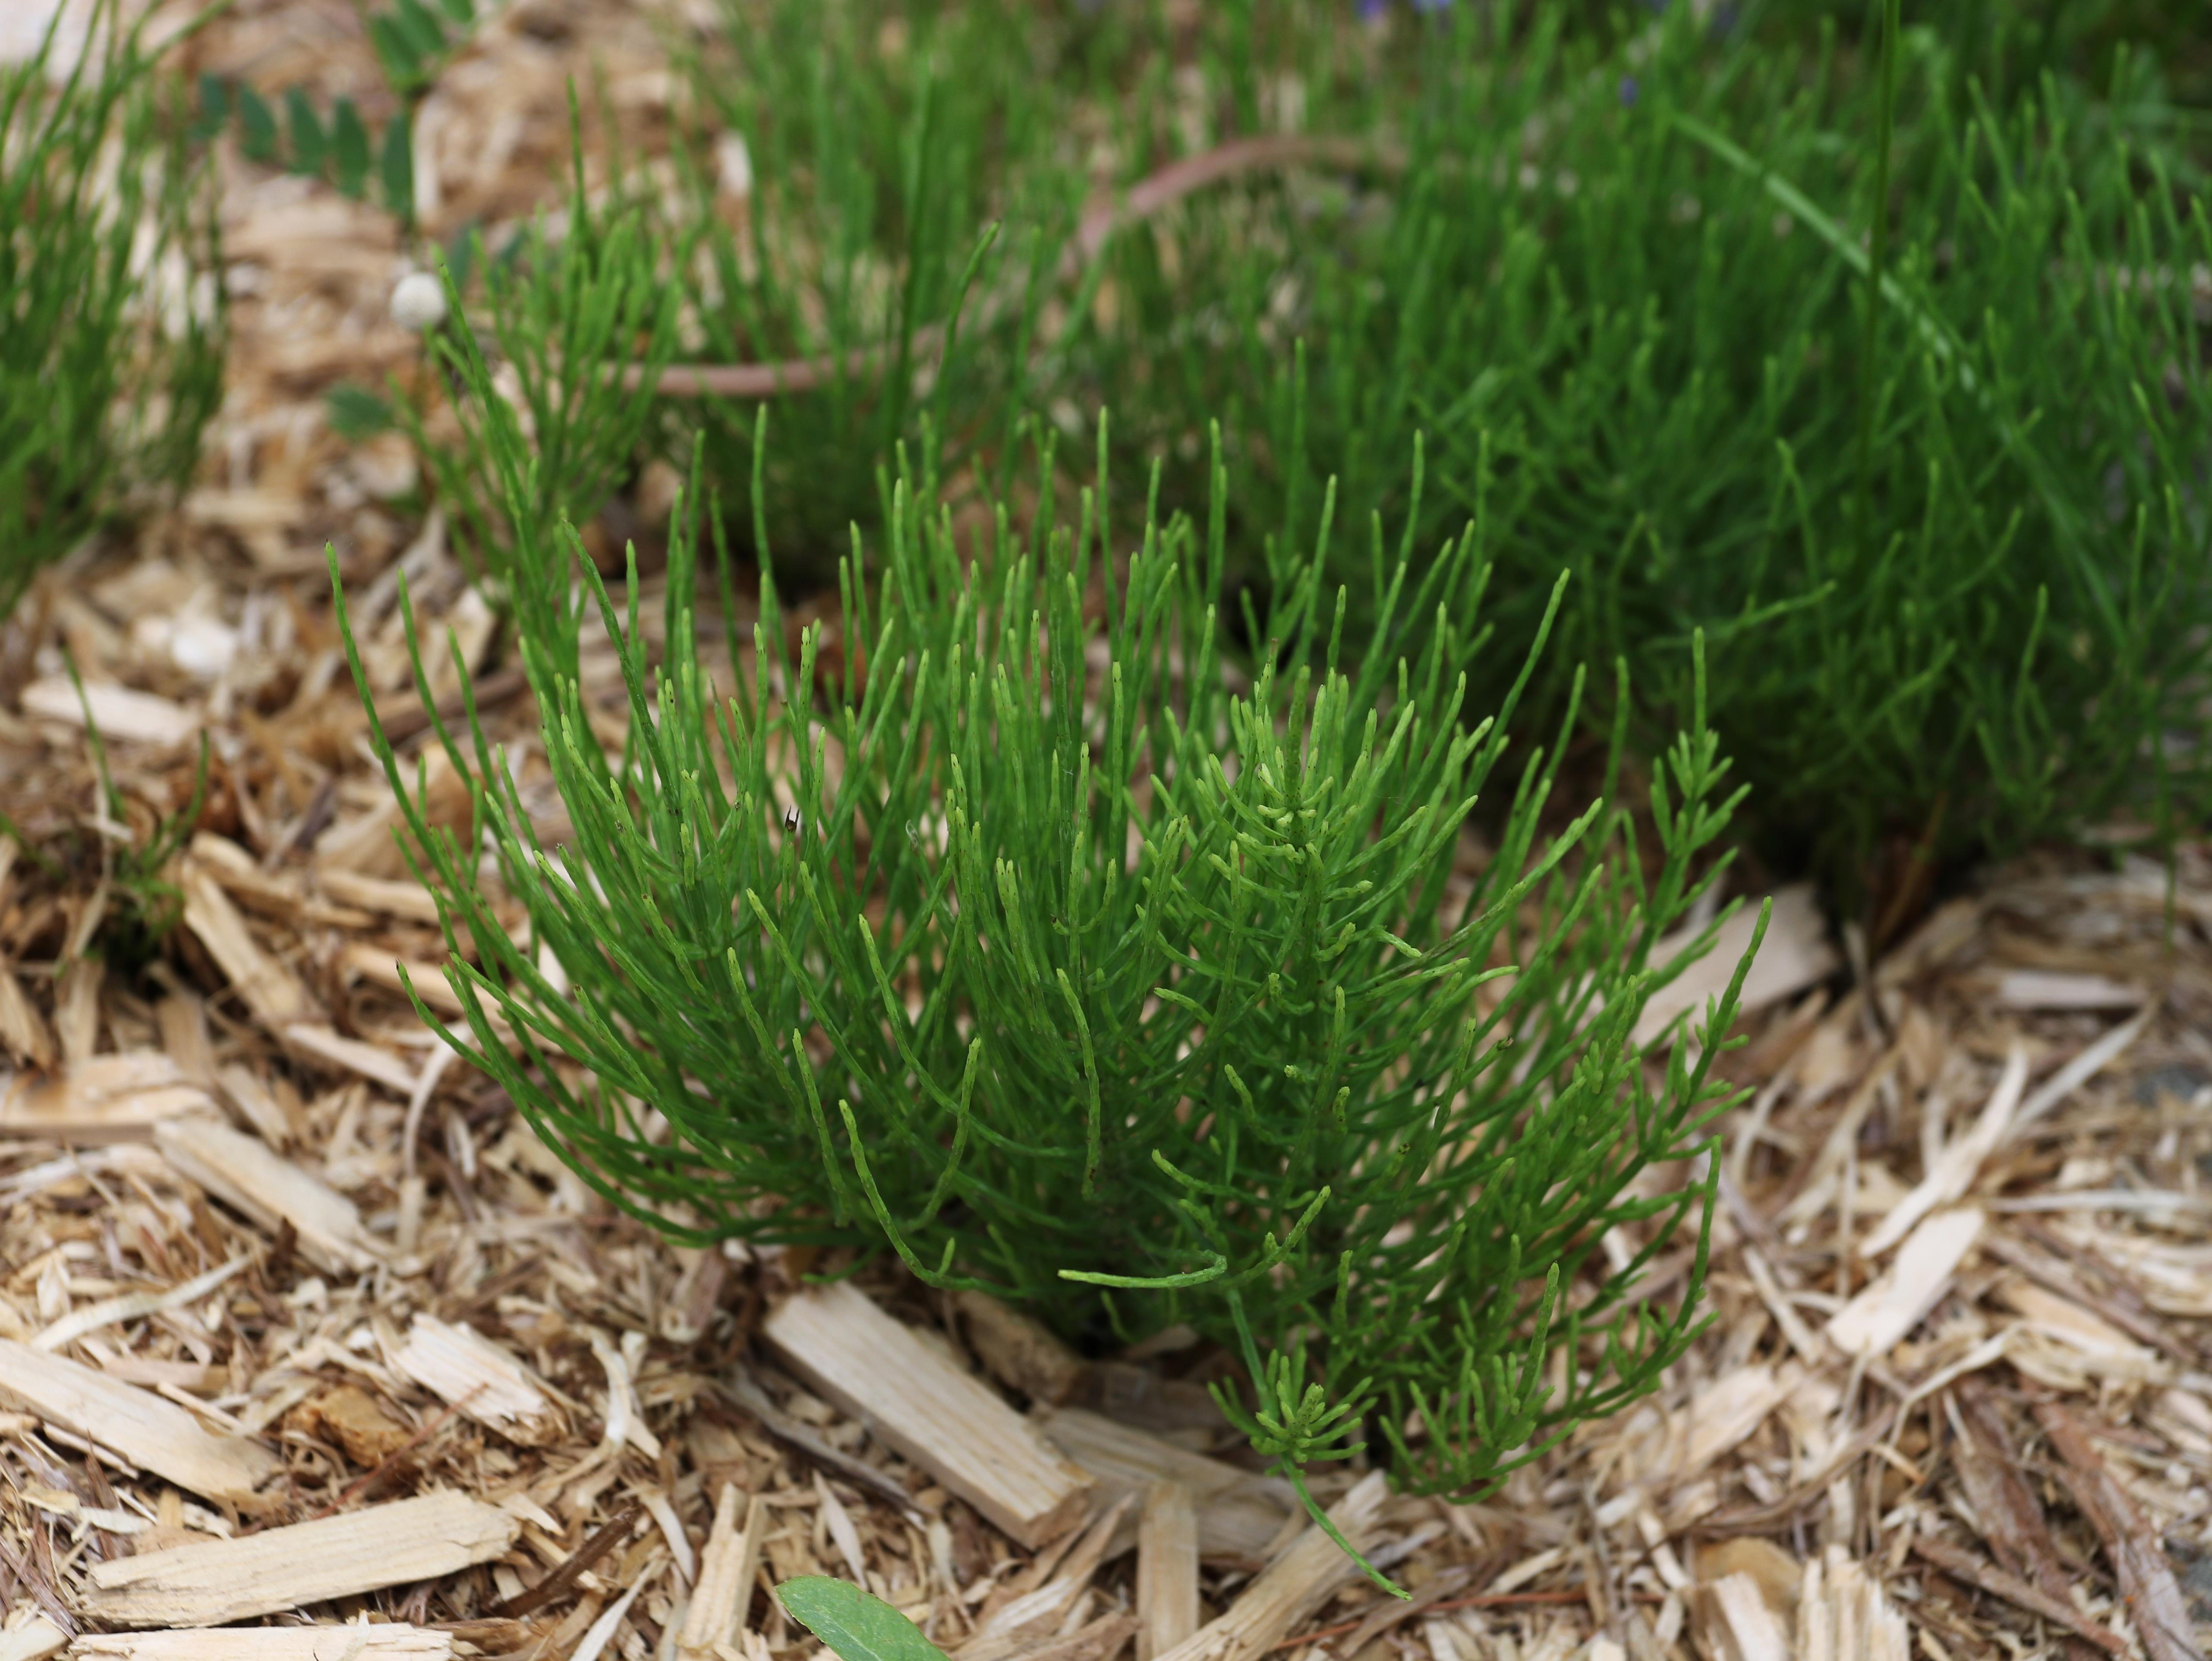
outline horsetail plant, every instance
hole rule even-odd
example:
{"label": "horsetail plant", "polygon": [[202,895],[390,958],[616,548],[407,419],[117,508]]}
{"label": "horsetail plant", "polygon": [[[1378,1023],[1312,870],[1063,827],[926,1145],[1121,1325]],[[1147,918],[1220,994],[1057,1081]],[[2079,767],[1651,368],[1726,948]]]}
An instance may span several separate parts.
{"label": "horsetail plant", "polygon": [[[1716,1177],[1711,1123],[1733,1095],[1710,1071],[1750,958],[1692,1041],[1640,1050],[1631,1034],[1650,993],[1711,944],[1655,949],[1720,876],[1725,764],[1701,721],[1668,752],[1650,792],[1657,849],[1609,801],[1555,815],[1556,749],[1504,772],[1508,707],[1478,721],[1462,704],[1488,574],[1478,520],[1421,568],[1370,526],[1382,626],[1356,661],[1340,651],[1346,598],[1322,586],[1328,529],[1308,554],[1275,547],[1268,606],[1245,610],[1257,665],[1241,673],[1220,616],[1223,467],[1206,525],[1115,502],[1101,432],[1099,472],[1074,523],[996,516],[963,546],[927,461],[886,484],[888,533],[877,565],[847,564],[841,653],[817,624],[790,657],[769,578],[749,657],[732,642],[726,691],[696,652],[697,531],[679,510],[667,568],[665,653],[649,661],[634,559],[624,596],[610,594],[567,528],[557,541],[515,513],[517,640],[568,826],[550,846],[475,711],[436,737],[474,792],[469,833],[434,829],[375,731],[424,881],[439,894],[466,1025],[447,1035],[607,1202],[686,1242],[728,1238],[895,1252],[920,1281],[1020,1299],[1079,1342],[1127,1340],[1188,1321],[1243,1363],[1222,1407],[1291,1480],[1378,1437],[1406,1487],[1466,1497],[1486,1489],[1572,1428],[1647,1391],[1695,1333]],[[620,662],[628,735],[604,751],[583,675],[586,630],[604,627]],[[1642,1271],[1688,1221],[1698,1242],[1671,1304],[1638,1293]],[[1470,853],[1468,813],[1493,785],[1507,797],[1487,851]],[[529,468],[505,424],[488,429],[519,497]],[[501,890],[529,916],[512,939],[493,905]]]}
{"label": "horsetail plant", "polygon": [[201,432],[222,399],[223,321],[212,198],[160,95],[155,53],[109,0],[100,0],[88,17],[88,46],[64,70],[55,58],[60,12],[24,62],[0,67],[0,620],[4,620],[43,567],[65,555],[149,490],[182,484],[197,461]]}
{"label": "horsetail plant", "polygon": [[[470,264],[483,269],[489,334],[513,375],[513,398],[470,380],[466,367],[477,350],[453,271],[441,265],[444,308],[427,339],[450,388],[457,436],[450,443],[434,441],[422,411],[402,397],[387,405],[414,440],[453,520],[473,575],[494,580],[501,592],[520,575],[511,562],[524,513],[541,542],[566,520],[585,521],[603,505],[646,442],[653,417],[653,384],[675,347],[678,307],[661,266],[684,254],[665,247],[634,201],[620,200],[595,210],[585,191],[582,150],[572,88],[572,189],[557,237],[541,218],[517,234],[501,259],[488,259],[472,234]],[[506,474],[510,458],[523,464],[511,480]]]}

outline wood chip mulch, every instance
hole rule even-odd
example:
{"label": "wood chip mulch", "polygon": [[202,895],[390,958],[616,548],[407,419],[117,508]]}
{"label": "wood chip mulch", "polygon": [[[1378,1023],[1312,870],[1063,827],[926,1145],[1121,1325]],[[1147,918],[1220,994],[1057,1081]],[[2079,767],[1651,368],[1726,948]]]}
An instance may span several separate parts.
{"label": "wood chip mulch", "polygon": [[[811,1266],[787,1252],[678,1250],[605,1208],[413,1014],[394,965],[441,997],[436,914],[392,843],[392,810],[333,630],[322,547],[337,550],[378,699],[396,719],[416,708],[394,602],[401,568],[428,624],[454,630],[551,819],[531,710],[434,516],[407,511],[416,462],[396,438],[348,446],[326,424],[330,386],[415,373],[419,347],[386,312],[410,257],[386,216],[223,152],[222,199],[237,339],[231,389],[200,483],[180,504],[53,572],[0,640],[0,802],[24,836],[0,846],[0,1658],[808,1658],[817,1650],[766,1591],[803,1573],[858,1579],[911,1614],[959,1661],[1727,1661],[2202,1658],[2212,1573],[2212,843],[2183,849],[2176,867],[2055,853],[1984,873],[1855,977],[1802,893],[1785,897],[1733,1075],[1755,1093],[1728,1122],[1707,1332],[1655,1396],[1577,1435],[1480,1506],[1390,1497],[1352,1470],[1316,1487],[1415,1598],[1399,1603],[1341,1567],[1203,1402],[1196,1348],[1079,1362],[993,1306],[942,1300],[885,1275],[865,1282],[952,1401],[975,1379],[1010,1440],[1073,1463],[1076,1502],[1028,1542],[951,1455],[898,1433],[900,1380],[878,1410],[762,1331]],[[567,151],[567,79],[598,85],[638,155],[666,149],[674,92],[659,31],[704,27],[712,10],[605,0],[515,0],[480,32],[423,112],[422,215],[429,234],[512,224],[547,204]],[[351,9],[334,0],[250,0],[193,45],[191,68],[369,97],[374,68]],[[212,751],[206,809],[169,873],[183,920],[144,973],[111,971],[80,949],[131,902],[116,861],[187,798],[200,733]],[[667,478],[650,472],[596,532],[653,540],[667,515]],[[64,646],[85,680],[127,823],[102,802]],[[620,735],[620,684],[603,648],[586,665],[607,737]]]}

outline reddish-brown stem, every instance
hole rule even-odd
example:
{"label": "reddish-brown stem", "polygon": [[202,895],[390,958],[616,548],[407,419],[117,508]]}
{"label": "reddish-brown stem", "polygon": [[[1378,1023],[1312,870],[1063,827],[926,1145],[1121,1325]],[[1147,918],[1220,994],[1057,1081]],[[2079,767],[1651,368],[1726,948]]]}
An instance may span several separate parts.
{"label": "reddish-brown stem", "polygon": [[[1060,263],[1058,280],[1071,283],[1103,249],[1115,234],[1210,186],[1255,171],[1310,165],[1401,171],[1406,159],[1395,147],[1337,136],[1288,134],[1235,139],[1170,164],[1086,210]],[[887,359],[885,347],[850,348],[841,357],[833,354],[765,363],[713,365],[672,364],[662,368],[655,389],[664,396],[762,399],[814,389],[840,376],[855,377],[877,372]],[[917,358],[941,350],[947,330],[941,322],[917,330],[910,346]],[[1010,289],[987,297],[978,323],[988,326],[1015,297]],[[637,386],[647,371],[633,364],[624,371],[624,386]]]}

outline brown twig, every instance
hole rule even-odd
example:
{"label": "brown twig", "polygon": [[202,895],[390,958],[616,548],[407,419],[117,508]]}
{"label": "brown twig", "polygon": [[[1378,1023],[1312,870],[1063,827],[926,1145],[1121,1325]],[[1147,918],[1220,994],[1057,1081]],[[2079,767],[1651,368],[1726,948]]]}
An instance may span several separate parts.
{"label": "brown twig", "polygon": [[2064,1601],[1953,1544],[1924,1536],[1914,1536],[1911,1549],[1943,1572],[2028,1611],[2113,1655],[2124,1654],[2126,1641]]}
{"label": "brown twig", "polygon": [[2059,1402],[2048,1401],[2035,1407],[2034,1415],[2063,1461],[2063,1477],[2085,1517],[2098,1533],[2118,1573],[2123,1599],[2150,1661],[2203,1661],[2185,1600],[2166,1560],[2158,1536],[2136,1503],[2112,1474],[2092,1443],[2088,1433]]}
{"label": "brown twig", "polygon": [[[1984,1543],[2005,1573],[2063,1602],[2068,1602],[2069,1580],[2040,1503],[2013,1447],[2014,1440],[1984,1383],[1967,1378],[1951,1393],[1957,1413],[1956,1438],[1952,1461]],[[2069,1639],[2064,1646],[2072,1661],[2095,1661],[2083,1640]]]}
{"label": "brown twig", "polygon": [[777,1408],[755,1380],[740,1369],[726,1379],[715,1381],[716,1390],[727,1402],[753,1419],[772,1437],[825,1469],[872,1488],[908,1512],[915,1509],[915,1498],[891,1477],[836,1448]]}
{"label": "brown twig", "polygon": [[[1396,148],[1339,136],[1290,134],[1237,138],[1162,167],[1121,193],[1088,207],[1060,260],[1056,277],[1064,284],[1077,278],[1117,232],[1202,189],[1250,172],[1308,165],[1402,171],[1405,155]],[[883,368],[890,354],[884,346],[872,346],[775,362],[729,365],[672,364],[662,368],[654,389],[664,396],[762,399],[811,390],[838,378],[870,374]],[[910,356],[933,354],[944,346],[947,326],[940,322],[918,330],[910,341]],[[1018,288],[1006,288],[987,296],[972,326],[988,326],[1018,296]],[[624,370],[623,385],[634,388],[642,381],[645,366],[632,364]]]}
{"label": "brown twig", "polygon": [[536,1585],[495,1604],[484,1611],[484,1618],[511,1619],[530,1614],[553,1600],[571,1586],[629,1532],[644,1513],[642,1506],[633,1500],[605,1524],[587,1537],[577,1551]]}

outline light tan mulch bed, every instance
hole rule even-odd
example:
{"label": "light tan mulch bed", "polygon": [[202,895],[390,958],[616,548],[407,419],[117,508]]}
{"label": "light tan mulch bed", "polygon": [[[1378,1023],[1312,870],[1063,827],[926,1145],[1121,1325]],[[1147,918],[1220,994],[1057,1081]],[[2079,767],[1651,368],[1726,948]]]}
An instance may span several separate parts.
{"label": "light tan mulch bed", "polygon": [[[414,371],[416,348],[385,310],[409,258],[384,215],[225,156],[223,209],[238,344],[232,389],[200,486],[125,545],[88,549],[27,603],[5,644],[0,801],[34,848],[114,849],[185,800],[199,733],[213,749],[209,811],[173,871],[184,923],[149,978],[130,983],[76,952],[123,897],[91,851],[60,874],[0,837],[0,1657],[783,1657],[812,1652],[765,1591],[799,1573],[858,1579],[906,1609],[962,1661],[1153,1661],[1187,1639],[1178,1661],[1661,1661],[1690,1646],[1712,1661],[2197,1655],[2212,1594],[2212,847],[2185,849],[2177,870],[2053,855],[1984,876],[1847,989],[1809,906],[1786,910],[1765,1002],[1729,1065],[1755,1095],[1729,1120],[1707,1334],[1656,1396],[1572,1440],[1478,1506],[1384,1497],[1349,1471],[1318,1483],[1416,1598],[1389,1602],[1325,1551],[1184,1377],[1195,1350],[1079,1363],[985,1304],[955,1306],[885,1275],[867,1282],[900,1330],[830,1318],[831,1335],[903,1358],[874,1383],[839,1378],[795,1331],[763,1335],[798,1293],[793,1253],[678,1250],[603,1207],[417,1019],[398,990],[397,963],[437,998],[435,912],[391,843],[392,812],[333,632],[321,549],[339,553],[379,702],[397,720],[411,706],[392,573],[484,670],[499,735],[529,745],[534,720],[436,523],[399,512],[415,461],[396,440],[349,448],[325,425],[328,386]],[[665,138],[672,87],[656,32],[711,17],[604,0],[520,0],[483,32],[433,99],[423,125],[427,227],[511,223],[539,206],[566,150],[565,84],[594,67],[645,154]],[[249,3],[194,46],[193,68],[365,93],[369,60],[345,4]],[[1048,1473],[1031,1510],[902,1423],[932,1402]],[[107,820],[59,648],[82,669],[131,824]],[[589,660],[607,737],[623,715],[605,650]],[[668,496],[657,475],[623,510],[648,541]]]}

